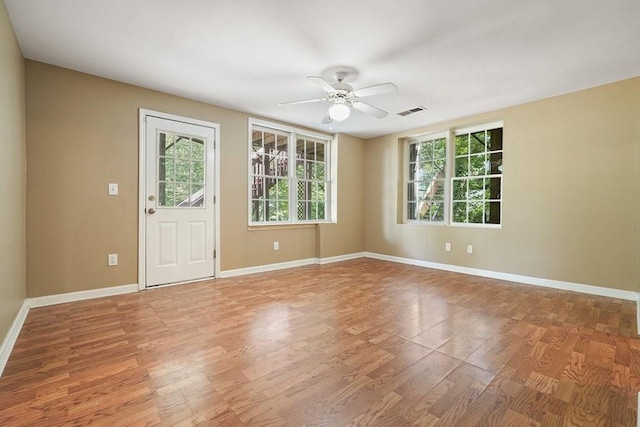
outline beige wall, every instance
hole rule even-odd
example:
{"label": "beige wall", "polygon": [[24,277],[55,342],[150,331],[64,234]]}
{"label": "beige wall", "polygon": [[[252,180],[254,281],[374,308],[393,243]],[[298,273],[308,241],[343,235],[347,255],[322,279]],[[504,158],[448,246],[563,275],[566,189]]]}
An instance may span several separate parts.
{"label": "beige wall", "polygon": [[[27,153],[29,168],[27,213],[28,293],[31,297],[137,283],[138,108],[143,108],[220,123],[221,192],[218,199],[221,206],[221,270],[228,270],[316,257],[319,237],[315,227],[287,229],[247,230],[247,150],[248,114],[242,113],[32,61],[26,61]],[[330,254],[338,255],[356,248],[362,252],[362,237],[356,234],[359,243],[331,244]],[[357,155],[356,163],[363,161],[362,153],[348,148],[341,153],[339,163],[354,163],[348,156]],[[109,182],[119,183],[120,196],[112,197],[106,195]],[[106,267],[107,253],[119,253],[118,267]],[[345,189],[344,194],[363,193],[361,180]],[[280,251],[273,251],[273,243],[280,241]]]}
{"label": "beige wall", "polygon": [[25,146],[24,61],[16,39],[4,3],[0,1],[0,185],[0,195],[2,195],[0,207],[0,343],[2,342],[13,322],[25,298],[26,288],[25,213],[26,179]]}
{"label": "beige wall", "polygon": [[[633,291],[640,291],[640,101],[640,77],[629,80],[485,114],[367,141],[366,160],[365,247],[367,251],[434,262]],[[397,209],[400,188],[398,171],[399,138],[418,133],[464,126],[504,119],[504,140],[503,225],[501,229],[490,229],[398,224]],[[474,252],[471,256],[465,252],[466,244],[473,244]],[[453,252],[444,252],[445,242],[452,242]]]}
{"label": "beige wall", "polygon": [[364,251],[364,177],[365,141],[359,138],[339,133],[333,146],[338,150],[338,160],[337,181],[339,185],[337,197],[337,214],[338,222],[334,224],[321,224],[318,228],[318,257],[325,258],[347,254],[360,253]]}

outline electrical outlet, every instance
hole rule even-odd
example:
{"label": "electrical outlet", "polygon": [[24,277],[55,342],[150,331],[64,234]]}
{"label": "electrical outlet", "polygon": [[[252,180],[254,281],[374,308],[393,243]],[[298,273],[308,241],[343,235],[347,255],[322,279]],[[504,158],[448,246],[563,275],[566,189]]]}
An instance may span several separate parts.
{"label": "electrical outlet", "polygon": [[445,242],[445,251],[451,251],[451,243],[447,242],[446,244]]}
{"label": "electrical outlet", "polygon": [[118,195],[118,184],[116,183],[109,183],[108,186],[108,194],[111,195]]}
{"label": "electrical outlet", "polygon": [[473,252],[473,246],[471,245],[467,245],[467,252],[468,254],[472,254]]}
{"label": "electrical outlet", "polygon": [[273,249],[275,250],[279,250],[279,243],[278,241],[274,241],[273,244]]}
{"label": "electrical outlet", "polygon": [[116,254],[108,254],[108,266],[117,266],[118,264],[118,255]]}

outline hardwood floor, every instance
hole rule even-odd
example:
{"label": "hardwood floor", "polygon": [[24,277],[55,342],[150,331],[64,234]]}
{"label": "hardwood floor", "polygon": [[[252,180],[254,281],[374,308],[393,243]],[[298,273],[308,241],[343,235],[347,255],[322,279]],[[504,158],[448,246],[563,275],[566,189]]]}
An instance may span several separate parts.
{"label": "hardwood floor", "polygon": [[636,426],[637,393],[640,389],[640,338],[636,335],[635,304],[631,302],[505,282],[367,259],[150,290],[133,294],[31,309],[0,382],[0,426],[109,425],[332,426],[354,425],[537,426]]}

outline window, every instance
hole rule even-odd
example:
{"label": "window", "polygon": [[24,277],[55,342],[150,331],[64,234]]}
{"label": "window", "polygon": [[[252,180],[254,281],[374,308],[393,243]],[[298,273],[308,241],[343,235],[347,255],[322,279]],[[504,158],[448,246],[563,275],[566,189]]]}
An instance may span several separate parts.
{"label": "window", "polygon": [[329,198],[330,182],[330,141],[328,137],[252,120],[250,124],[250,137],[249,203],[250,207],[249,220],[250,225],[268,224],[307,223],[325,222],[330,220]]}
{"label": "window", "polygon": [[447,139],[444,135],[440,137],[419,138],[415,140],[410,140],[408,146],[409,153],[407,193],[407,214],[409,220],[414,220],[434,222],[445,222],[445,187],[446,169]]}
{"label": "window", "polygon": [[455,131],[455,159],[454,176],[452,180],[452,223],[489,224],[501,224],[502,155],[502,126],[497,128],[468,131]]}
{"label": "window", "polygon": [[501,225],[502,185],[502,123],[494,123],[480,127],[456,130],[444,133],[416,136],[406,140],[405,180],[406,184],[406,220],[410,222],[459,225],[466,224],[493,226]]}

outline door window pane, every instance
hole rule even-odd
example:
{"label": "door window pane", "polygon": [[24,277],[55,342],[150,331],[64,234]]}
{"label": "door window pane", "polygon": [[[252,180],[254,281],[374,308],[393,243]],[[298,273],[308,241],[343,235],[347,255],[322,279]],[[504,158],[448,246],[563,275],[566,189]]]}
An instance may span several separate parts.
{"label": "door window pane", "polygon": [[158,195],[158,207],[172,208],[179,207],[204,207],[205,201],[205,163],[206,141],[200,138],[166,132],[158,132],[158,158],[157,165]]}

